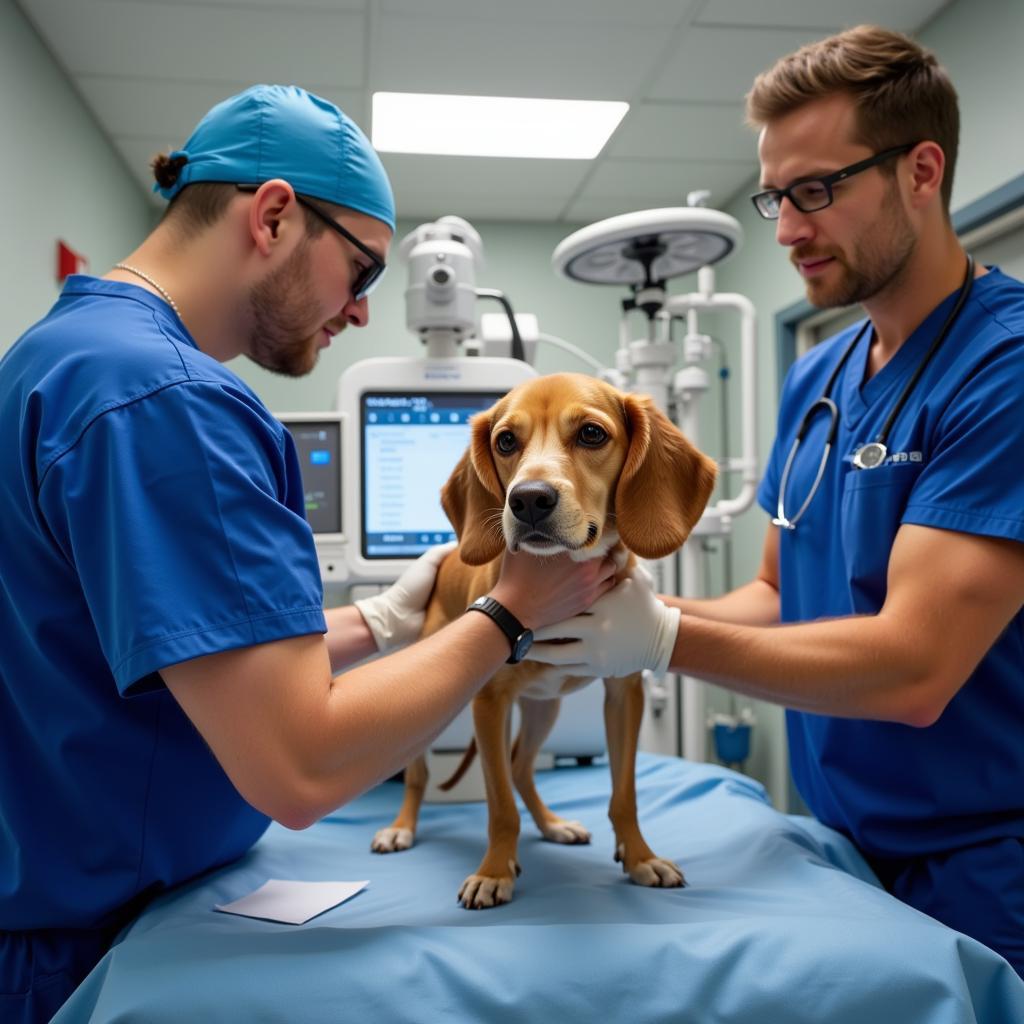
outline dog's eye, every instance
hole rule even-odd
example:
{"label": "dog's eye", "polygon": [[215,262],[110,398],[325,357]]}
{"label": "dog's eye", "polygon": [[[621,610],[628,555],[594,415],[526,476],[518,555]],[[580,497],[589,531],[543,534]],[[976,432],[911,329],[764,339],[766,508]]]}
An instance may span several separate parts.
{"label": "dog's eye", "polygon": [[592,424],[586,424],[579,430],[578,439],[580,444],[587,447],[599,447],[609,438],[605,430],[599,426],[591,423]]}
{"label": "dog's eye", "polygon": [[495,445],[499,452],[503,454],[510,454],[516,450],[517,442],[515,434],[511,430],[506,430],[501,432],[496,436]]}

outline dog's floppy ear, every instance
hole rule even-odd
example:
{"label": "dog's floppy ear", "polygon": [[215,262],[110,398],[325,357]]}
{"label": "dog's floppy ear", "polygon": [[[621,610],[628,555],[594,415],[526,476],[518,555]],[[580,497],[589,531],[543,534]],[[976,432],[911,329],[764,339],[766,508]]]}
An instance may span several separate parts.
{"label": "dog's floppy ear", "polygon": [[642,558],[654,559],[666,556],[681,546],[700,517],[712,492],[716,475],[715,463],[695,448],[647,396],[623,393],[622,401],[631,436],[629,450],[619,478],[615,495],[616,527],[624,545]]}
{"label": "dog's floppy ear", "polygon": [[482,565],[500,555],[505,546],[501,520],[504,504],[504,493],[493,462],[490,445],[492,413],[488,411],[475,415],[471,421],[471,437],[470,444],[441,490],[442,506],[460,541],[459,556],[467,565]]}

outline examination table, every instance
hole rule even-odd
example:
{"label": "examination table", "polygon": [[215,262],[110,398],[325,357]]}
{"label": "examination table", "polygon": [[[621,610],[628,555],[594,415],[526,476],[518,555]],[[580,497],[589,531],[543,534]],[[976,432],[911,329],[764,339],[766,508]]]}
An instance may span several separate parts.
{"label": "examination table", "polygon": [[[640,754],[636,775],[641,827],[653,850],[680,863],[690,884],[684,889],[658,890],[632,885],[613,861],[613,838],[606,814],[611,782],[606,763],[538,772],[539,793],[558,814],[581,820],[594,834],[589,846],[561,846],[542,841],[526,816],[518,849],[523,872],[510,905],[468,912],[455,899],[463,878],[476,868],[486,842],[486,806],[475,804],[425,805],[416,845],[407,852],[380,856],[369,852],[373,832],[390,821],[401,800],[402,786],[388,782],[302,833],[274,825],[244,859],[157,899],[121,937],[56,1017],[54,1022],[289,1022],[387,1024],[402,1022],[673,1022],[677,1024],[1014,1024],[1024,1023],[1024,983],[995,952],[898,902],[885,892],[845,838],[811,820],[776,813],[759,783],[721,767]],[[364,892],[302,925],[294,926],[214,912],[213,908],[249,893],[268,879],[371,881]]]}

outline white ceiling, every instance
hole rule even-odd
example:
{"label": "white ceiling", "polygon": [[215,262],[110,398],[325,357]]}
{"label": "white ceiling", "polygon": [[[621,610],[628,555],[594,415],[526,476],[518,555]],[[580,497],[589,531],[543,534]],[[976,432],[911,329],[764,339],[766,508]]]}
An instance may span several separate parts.
{"label": "white ceiling", "polygon": [[873,22],[914,33],[948,0],[364,0],[17,0],[145,190],[152,184],[147,163],[154,153],[181,146],[197,121],[214,103],[255,82],[296,83],[333,100],[370,132],[370,99],[375,90],[629,101],[631,109],[598,158],[589,161],[465,158],[383,154],[402,217],[431,218],[450,212],[477,219],[584,222],[640,208],[683,205],[690,190],[707,187],[719,209],[748,186],[757,169],[753,136],[743,124],[743,97],[756,73],[803,43],[856,23]]}

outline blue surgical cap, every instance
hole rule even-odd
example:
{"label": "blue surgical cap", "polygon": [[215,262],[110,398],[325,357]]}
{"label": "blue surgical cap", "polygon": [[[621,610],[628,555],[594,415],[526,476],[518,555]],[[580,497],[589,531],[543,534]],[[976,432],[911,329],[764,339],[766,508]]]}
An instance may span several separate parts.
{"label": "blue surgical cap", "polygon": [[223,182],[239,184],[259,184],[278,177],[289,182],[296,192],[356,210],[376,218],[395,230],[395,207],[390,183],[379,157],[358,125],[334,104],[296,86],[256,85],[216,105],[202,118],[183,148],[169,155],[188,158],[175,184],[167,189],[155,184],[154,189],[170,201],[186,185],[197,182]]}

